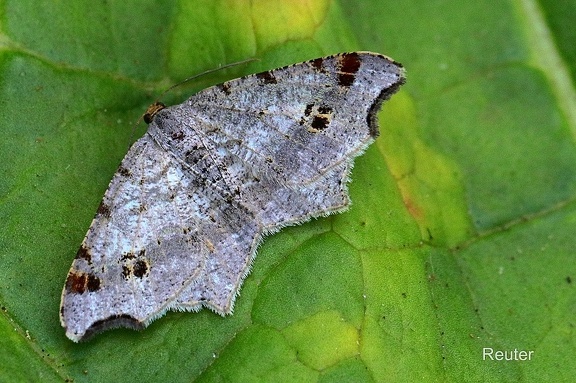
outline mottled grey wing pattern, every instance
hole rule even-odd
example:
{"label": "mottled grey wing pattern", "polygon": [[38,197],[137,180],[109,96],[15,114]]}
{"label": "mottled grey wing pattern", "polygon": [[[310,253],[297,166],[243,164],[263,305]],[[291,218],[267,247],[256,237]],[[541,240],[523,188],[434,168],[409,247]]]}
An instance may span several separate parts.
{"label": "mottled grey wing pattern", "polygon": [[193,281],[203,277],[210,269],[214,254],[225,253],[229,256],[249,254],[255,246],[254,241],[261,229],[251,213],[233,199],[226,199],[209,185],[196,185],[189,171],[172,158],[147,134],[133,145],[113,178],[69,273],[63,292],[61,318],[70,339],[78,340],[108,328],[120,326],[139,328],[172,307],[175,297]]}
{"label": "mottled grey wing pattern", "polygon": [[122,326],[140,329],[168,310],[196,310],[206,306],[223,315],[232,311],[234,301],[263,235],[288,225],[301,223],[310,218],[343,210],[349,203],[346,185],[354,157],[360,154],[378,134],[376,114],[382,101],[395,92],[404,80],[402,66],[385,57],[367,51],[327,57],[234,80],[201,91],[182,104],[160,110],[153,118],[147,134],[133,145],[113,178],[69,273],[62,295],[61,321],[69,338],[77,341],[108,328]]}

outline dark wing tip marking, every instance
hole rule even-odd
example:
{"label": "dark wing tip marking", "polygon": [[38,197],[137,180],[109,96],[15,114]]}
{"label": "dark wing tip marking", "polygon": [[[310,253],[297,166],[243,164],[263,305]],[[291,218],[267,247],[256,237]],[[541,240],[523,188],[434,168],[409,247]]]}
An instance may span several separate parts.
{"label": "dark wing tip marking", "polygon": [[106,330],[111,329],[123,327],[135,330],[140,330],[145,327],[144,323],[131,316],[127,314],[123,314],[119,315],[113,315],[107,318],[100,320],[94,322],[85,332],[79,339],[80,341],[84,341],[88,340],[95,335]]}
{"label": "dark wing tip marking", "polygon": [[383,102],[387,100],[395,93],[396,93],[399,89],[406,81],[402,71],[401,70],[398,80],[391,85],[383,89],[370,107],[367,117],[367,121],[369,128],[370,135],[374,138],[377,138],[379,135],[377,116]]}

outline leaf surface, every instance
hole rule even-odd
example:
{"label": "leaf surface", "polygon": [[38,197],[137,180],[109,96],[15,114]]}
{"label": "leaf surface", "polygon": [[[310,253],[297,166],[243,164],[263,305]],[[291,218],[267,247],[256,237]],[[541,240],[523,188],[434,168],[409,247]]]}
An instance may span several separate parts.
{"label": "leaf surface", "polygon": [[[304,1],[108,1],[42,2],[6,0],[0,2],[0,157],[0,380],[5,381],[252,381],[533,382],[570,380],[576,373],[574,230],[576,226],[576,91],[575,2],[529,1],[478,2]],[[135,132],[132,124],[162,90],[182,79],[227,64],[251,58],[259,59],[200,77],[165,96],[165,103],[178,103],[197,90],[231,78],[334,53],[367,49],[391,56],[407,68],[408,82],[380,113],[381,136],[355,164],[350,190],[353,203],[350,211],[282,230],[264,241],[232,315],[224,318],[206,310],[196,313],[169,313],[141,333],[123,329],[105,332],[86,343],[72,344],[58,322],[60,292],[71,262],[113,174],[131,142],[145,131],[142,125]],[[483,361],[483,349],[534,351],[528,361]]]}

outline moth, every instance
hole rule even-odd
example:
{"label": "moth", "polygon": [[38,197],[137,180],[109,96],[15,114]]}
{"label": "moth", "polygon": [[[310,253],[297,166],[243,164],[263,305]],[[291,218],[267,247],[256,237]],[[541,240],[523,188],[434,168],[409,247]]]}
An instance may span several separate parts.
{"label": "moth", "polygon": [[232,314],[235,298],[255,256],[257,247],[265,235],[273,233],[286,226],[300,224],[312,218],[344,211],[349,205],[347,185],[354,158],[362,153],[378,135],[377,113],[382,103],[398,90],[405,80],[403,67],[392,59],[369,51],[338,54],[235,79],[200,91],[181,104],[167,107],[157,103],[144,118],[149,124],[147,133],[132,145],[112,179],[68,274],[62,294],[60,320],[69,338],[77,342],[109,328],[122,327],[142,329],[169,310],[196,311],[206,307],[221,315]]}

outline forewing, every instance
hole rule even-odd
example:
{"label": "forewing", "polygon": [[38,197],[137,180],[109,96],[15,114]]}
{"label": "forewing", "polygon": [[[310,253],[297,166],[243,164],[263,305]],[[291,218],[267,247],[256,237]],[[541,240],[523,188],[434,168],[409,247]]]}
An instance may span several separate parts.
{"label": "forewing", "polygon": [[150,132],[166,150],[173,152],[175,157],[192,168],[209,156],[212,164],[216,164],[222,182],[216,185],[227,193],[240,195],[245,206],[252,211],[268,232],[283,226],[298,223],[309,218],[345,209],[348,203],[346,185],[354,157],[362,153],[378,134],[376,115],[383,100],[392,95],[405,80],[401,65],[384,56],[368,52],[359,52],[326,57],[233,80],[199,92],[184,103],[165,109],[158,114],[150,127]]}
{"label": "forewing", "polygon": [[218,259],[234,258],[238,253],[251,254],[260,230],[254,218],[233,200],[223,198],[220,194],[181,165],[147,134],[136,142],[127,154],[113,179],[72,266],[63,291],[61,307],[61,321],[70,339],[77,341],[108,328],[119,326],[141,328],[174,306],[177,295],[196,279],[205,280],[212,266],[208,259],[220,251]]}
{"label": "forewing", "polygon": [[191,129],[202,125],[205,144],[215,147],[223,147],[240,158],[242,162],[251,164],[253,175],[260,177],[267,175],[283,185],[295,187],[312,182],[326,174],[328,170],[349,160],[360,153],[378,134],[376,114],[382,101],[395,92],[404,80],[403,69],[400,65],[384,56],[368,52],[359,52],[326,57],[237,79],[201,91],[182,104],[169,108],[171,113]]}

